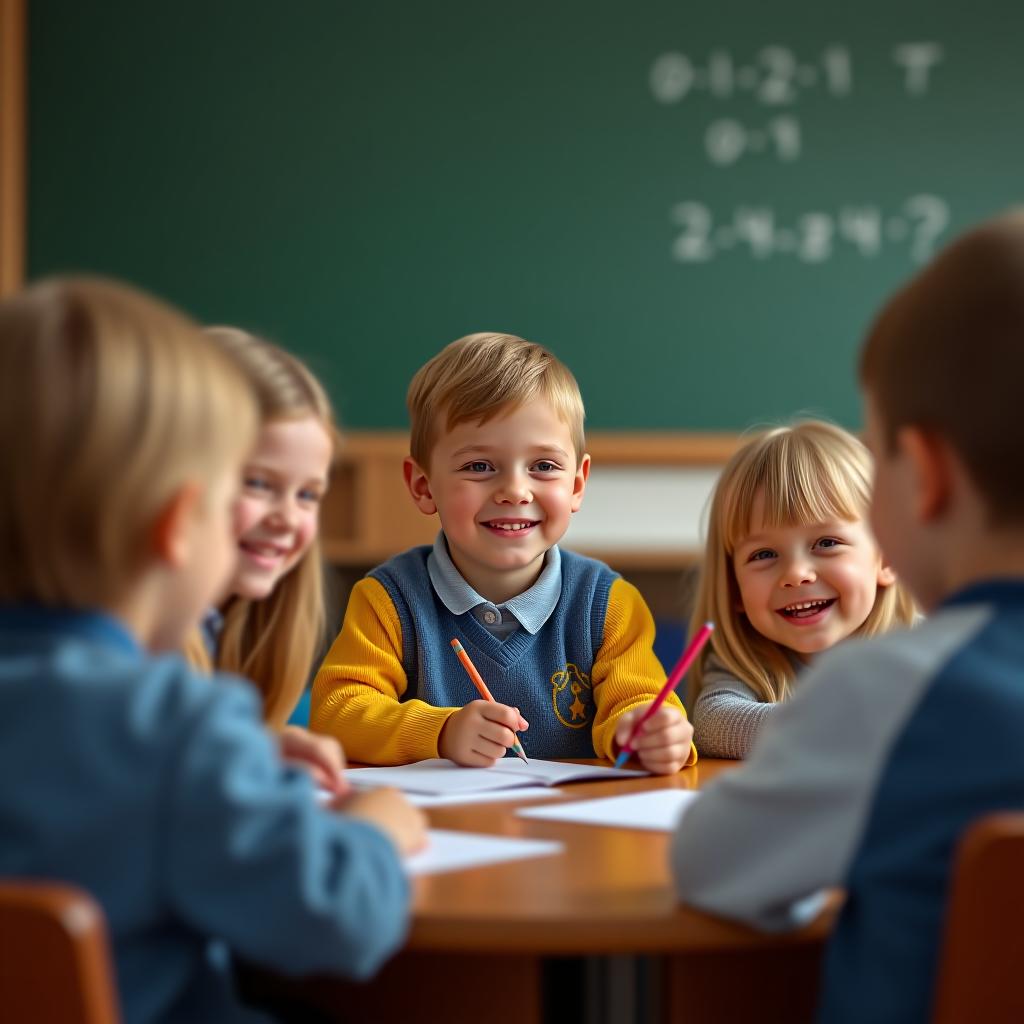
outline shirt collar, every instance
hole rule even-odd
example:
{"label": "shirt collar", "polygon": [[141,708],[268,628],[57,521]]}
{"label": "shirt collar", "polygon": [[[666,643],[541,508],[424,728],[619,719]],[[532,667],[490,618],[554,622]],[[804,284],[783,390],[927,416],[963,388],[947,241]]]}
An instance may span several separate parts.
{"label": "shirt collar", "polygon": [[204,646],[208,654],[215,659],[225,621],[223,613],[215,606],[210,606],[204,612],[200,624],[200,631]]}
{"label": "shirt collar", "polygon": [[451,613],[461,615],[482,604],[509,611],[528,632],[535,634],[541,629],[555,609],[561,592],[560,552],[556,544],[546,552],[544,567],[536,582],[526,591],[498,605],[494,605],[476,592],[464,578],[451,560],[443,531],[437,535],[427,561],[428,572],[435,592]]}

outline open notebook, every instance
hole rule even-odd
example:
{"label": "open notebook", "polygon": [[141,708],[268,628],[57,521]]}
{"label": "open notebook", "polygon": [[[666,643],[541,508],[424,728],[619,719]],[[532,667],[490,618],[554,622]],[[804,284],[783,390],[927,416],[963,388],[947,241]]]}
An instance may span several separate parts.
{"label": "open notebook", "polygon": [[528,765],[517,758],[506,758],[489,768],[470,768],[459,766],[450,760],[437,758],[402,766],[361,768],[346,770],[346,778],[356,787],[393,786],[405,792],[442,795],[477,793],[531,786],[552,786],[575,781],[620,779],[645,776],[650,773],[641,770],[619,769],[598,765],[585,765],[532,759]]}

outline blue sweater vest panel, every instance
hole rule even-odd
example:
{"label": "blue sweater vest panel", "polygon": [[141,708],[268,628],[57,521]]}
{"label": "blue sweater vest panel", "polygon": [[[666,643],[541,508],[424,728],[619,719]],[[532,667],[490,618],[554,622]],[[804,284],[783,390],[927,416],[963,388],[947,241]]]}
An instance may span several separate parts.
{"label": "blue sweater vest panel", "polygon": [[610,588],[617,575],[603,563],[561,550],[561,595],[551,616],[535,636],[520,626],[503,640],[496,638],[469,612],[457,616],[448,610],[435,591],[426,568],[431,546],[419,546],[397,556],[367,574],[385,587],[395,606],[401,627],[403,668],[408,682],[402,701],[417,698],[439,707],[462,706],[480,697],[449,643],[454,637],[460,640],[497,702],[517,707],[531,728],[521,736],[528,755],[540,758],[586,758],[595,756],[591,733],[596,710],[591,680],[596,653],[602,645]]}

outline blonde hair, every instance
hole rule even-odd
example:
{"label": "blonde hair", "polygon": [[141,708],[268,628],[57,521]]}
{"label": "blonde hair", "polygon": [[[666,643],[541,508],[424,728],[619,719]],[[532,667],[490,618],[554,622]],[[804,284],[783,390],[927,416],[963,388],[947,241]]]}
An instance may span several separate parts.
{"label": "blonde hair", "polygon": [[73,608],[104,608],[117,604],[147,565],[148,536],[164,505],[189,481],[208,482],[241,461],[255,435],[257,417],[252,393],[241,371],[182,314],[140,291],[102,278],[70,277],[46,280],[0,302],[0,485],[0,602],[28,601]]}
{"label": "blonde hair", "polygon": [[[232,595],[223,607],[224,621],[215,657],[211,660],[202,642],[193,636],[185,650],[195,666],[239,673],[253,681],[262,693],[264,718],[271,727],[282,729],[301,697],[324,634],[325,620],[321,548],[318,535],[296,565],[280,580],[268,596],[258,601]],[[262,423],[315,417],[337,449],[338,436],[329,399],[320,383],[299,359],[278,347],[235,328],[213,327],[204,332],[230,354],[247,375],[257,396]]]}
{"label": "blonde hair", "polygon": [[[759,701],[776,702],[787,697],[794,677],[792,664],[784,649],[755,630],[740,611],[741,599],[732,561],[737,545],[749,533],[754,500],[763,496],[764,522],[769,527],[811,524],[831,519],[853,521],[865,518],[870,500],[872,468],[869,452],[857,438],[837,426],[822,421],[806,421],[765,431],[746,443],[727,463],[717,483],[710,503],[705,553],[691,625],[691,634],[705,621],[714,621],[716,629],[690,674],[689,699],[691,704],[699,694],[710,653],[757,694]],[[914,621],[914,603],[905,588],[898,582],[878,588],[873,609],[854,635],[869,636]]]}
{"label": "blonde hair", "polygon": [[432,449],[443,421],[445,431],[467,421],[485,422],[538,397],[548,400],[557,416],[569,426],[578,465],[585,451],[584,424],[585,412],[578,384],[569,369],[547,349],[518,337],[499,333],[474,333],[452,342],[425,364],[413,377],[406,395],[411,426],[410,455],[422,468],[427,469]]}

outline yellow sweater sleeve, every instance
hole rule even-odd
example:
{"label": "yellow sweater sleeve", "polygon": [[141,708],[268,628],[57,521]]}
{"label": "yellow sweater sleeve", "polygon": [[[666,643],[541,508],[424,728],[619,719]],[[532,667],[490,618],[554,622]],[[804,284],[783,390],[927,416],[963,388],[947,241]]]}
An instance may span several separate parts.
{"label": "yellow sweater sleeve", "polygon": [[[598,755],[613,760],[618,752],[614,742],[616,726],[622,714],[635,707],[650,703],[657,695],[666,680],[665,672],[653,651],[655,629],[653,618],[637,588],[619,577],[611,586],[604,628],[604,639],[595,659],[592,675],[596,713],[592,733],[594,749]],[[675,707],[685,716],[685,709],[676,694],[671,693],[665,703]],[[697,752],[692,742],[687,767],[697,761]]]}
{"label": "yellow sweater sleeve", "polygon": [[343,624],[315,678],[312,691],[310,729],[336,737],[342,744],[349,760],[377,765],[402,764],[438,756],[438,739],[445,722],[458,708],[438,708],[418,699],[399,703],[408,685],[403,667],[401,626],[394,604],[383,585],[373,578],[360,579],[351,592]]}

